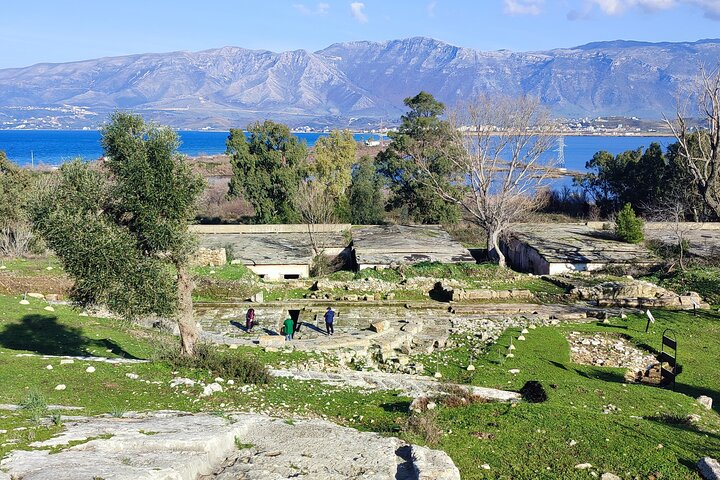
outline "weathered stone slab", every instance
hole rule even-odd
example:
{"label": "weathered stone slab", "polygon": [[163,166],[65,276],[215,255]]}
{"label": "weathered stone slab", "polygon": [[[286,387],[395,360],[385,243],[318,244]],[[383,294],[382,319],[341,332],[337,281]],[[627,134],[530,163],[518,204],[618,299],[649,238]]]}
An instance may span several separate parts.
{"label": "weathered stone slab", "polygon": [[[91,417],[70,419],[65,422],[65,431],[49,440],[32,444],[38,450],[13,452],[0,463],[0,479],[21,478],[25,480],[67,480],[101,478],[120,480],[278,480],[298,476],[310,480],[338,480],[347,479],[380,480],[395,478],[413,478],[398,474],[409,470],[417,472],[418,478],[455,480],[460,478],[452,461],[444,452],[408,445],[399,439],[339,426],[327,421],[295,419],[291,422],[261,415],[232,415],[228,418],[202,414],[192,415],[175,412],[158,412],[129,418]],[[412,452],[409,460],[398,453],[408,449]],[[56,453],[51,453],[48,446],[61,449]],[[237,443],[246,447],[238,450]]]}
{"label": "weathered stone slab", "polygon": [[259,345],[262,347],[280,347],[284,346],[286,342],[284,336],[278,335],[264,335],[259,337]]}
{"label": "weathered stone slab", "polygon": [[386,331],[390,329],[390,322],[386,320],[383,320],[383,321],[372,323],[371,326],[374,331],[378,333],[381,333]]}
{"label": "weathered stone slab", "polygon": [[720,462],[717,460],[710,457],[703,457],[697,462],[697,467],[703,479],[708,480],[720,480]]}

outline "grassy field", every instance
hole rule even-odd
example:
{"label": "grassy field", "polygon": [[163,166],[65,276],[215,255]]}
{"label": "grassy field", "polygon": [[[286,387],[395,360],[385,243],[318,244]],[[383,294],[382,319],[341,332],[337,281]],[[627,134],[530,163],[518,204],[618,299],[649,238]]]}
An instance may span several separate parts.
{"label": "grassy field", "polygon": [[[57,305],[54,313],[42,309],[48,304],[34,299],[29,306],[18,305],[19,297],[0,297],[0,403],[20,404],[35,394],[47,403],[83,407],[82,414],[120,415],[124,412],[173,409],[195,412],[256,411],[290,417],[295,415],[324,417],[346,425],[398,436],[446,450],[461,470],[463,479],[591,478],[591,473],[613,472],[624,478],[698,479],[691,466],[702,456],[720,456],[720,376],[716,365],[720,357],[720,318],[717,313],[705,313],[696,317],[686,313],[656,312],[657,322],[646,335],[644,318],[613,319],[610,325],[592,323],[539,328],[529,333],[525,342],[516,342],[515,358],[504,359],[510,336],[519,333],[508,330],[496,345],[472,360],[477,370],[468,372],[470,340],[463,336],[455,349],[421,359],[431,375],[438,367],[445,379],[518,391],[527,380],[539,380],[550,396],[545,403],[481,404],[455,408],[441,406],[425,419],[440,432],[436,440],[408,424],[408,399],[391,392],[367,394],[348,388],[334,388],[314,383],[277,379],[265,386],[231,385],[211,397],[200,397],[201,387],[170,387],[173,377],[181,376],[208,383],[215,377],[207,371],[185,369],[175,372],[167,363],[156,361],[121,365],[84,361],[61,365],[59,359],[16,355],[26,353],[152,359],[158,342],[168,343],[168,336],[108,319],[81,317],[71,308]],[[633,343],[652,351],[657,349],[662,331],[670,326],[677,332],[682,373],[678,378],[677,392],[649,386],[624,384],[622,370],[578,365],[570,362],[566,331],[606,332],[624,336]],[[29,442],[50,436],[63,427],[52,422],[50,412],[27,409],[14,412],[0,410],[0,457],[14,448],[26,448]],[[250,349],[224,350],[228,355],[254,355],[267,365],[294,364],[312,354],[293,352],[266,352]],[[694,400],[701,393],[715,398],[715,412],[702,409]],[[696,424],[685,421],[689,414],[701,415]],[[591,463],[589,471],[574,469],[578,463]],[[62,392],[54,389],[59,383],[67,386]]]}

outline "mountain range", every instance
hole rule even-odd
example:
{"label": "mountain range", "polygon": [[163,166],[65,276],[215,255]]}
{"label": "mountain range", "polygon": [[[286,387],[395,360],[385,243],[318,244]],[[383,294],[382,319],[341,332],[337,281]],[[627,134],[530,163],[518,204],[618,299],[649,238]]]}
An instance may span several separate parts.
{"label": "mountain range", "polygon": [[624,41],[598,42],[577,47],[534,52],[482,51],[451,45],[431,38],[417,37],[383,42],[364,41],[335,44],[316,52],[300,50],[277,53],[269,51],[227,47],[197,52],[179,52],[112,57],[58,64],[39,64],[22,68],[0,69],[0,128],[68,128],[97,127],[114,109],[131,109],[149,119],[182,129],[243,127],[251,121],[269,118],[298,127],[348,126],[360,128],[383,123],[387,126],[397,123],[404,110],[403,99],[425,89],[450,106],[480,93],[515,96],[529,94],[539,97],[555,114],[568,118],[604,116],[633,116],[654,119],[674,113],[678,99],[692,83],[701,65],[713,67],[720,64],[720,39],[681,43],[651,43]]}

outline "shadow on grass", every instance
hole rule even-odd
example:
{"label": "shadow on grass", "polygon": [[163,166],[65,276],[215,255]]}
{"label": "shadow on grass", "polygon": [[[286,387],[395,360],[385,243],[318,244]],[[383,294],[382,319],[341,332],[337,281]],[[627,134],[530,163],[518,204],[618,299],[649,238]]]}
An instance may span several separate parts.
{"label": "shadow on grass", "polygon": [[37,314],[24,315],[19,323],[8,324],[0,334],[0,346],[15,350],[25,350],[44,355],[62,355],[79,356],[90,355],[88,348],[94,347],[111,350],[123,358],[138,359],[124,350],[116,343],[106,339],[90,339],[84,336],[81,328],[59,324],[57,317]]}
{"label": "shadow on grass", "polygon": [[397,413],[395,412],[404,413],[408,413],[410,405],[410,401],[399,400],[394,402],[387,402],[380,405],[386,412],[390,412]]}

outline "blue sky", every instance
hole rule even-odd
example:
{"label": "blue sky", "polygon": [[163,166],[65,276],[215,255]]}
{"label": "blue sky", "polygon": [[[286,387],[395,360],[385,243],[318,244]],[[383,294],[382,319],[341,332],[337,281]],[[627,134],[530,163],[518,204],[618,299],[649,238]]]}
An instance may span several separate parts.
{"label": "blue sky", "polygon": [[113,2],[78,0],[4,0],[0,13],[0,68],[25,66],[42,62],[61,62],[127,54],[184,50],[196,51],[228,45],[277,51],[300,49],[318,50],[336,42],[359,40],[386,40],[417,36],[429,36],[455,45],[487,50],[507,49],[517,51],[539,50],[580,45],[588,42],[619,39],[651,41],[688,41],[720,37],[720,0],[346,0],[342,1],[276,0],[207,0],[200,2],[181,0],[126,0]]}

